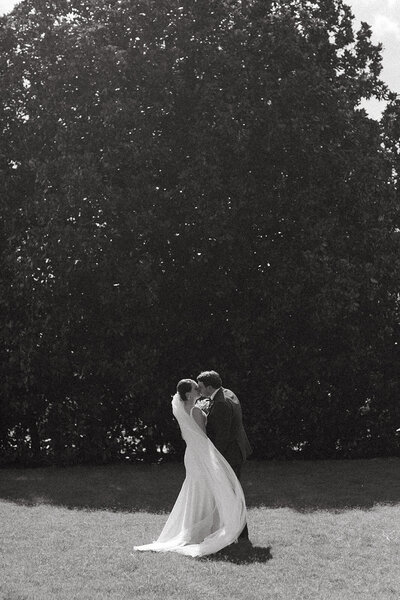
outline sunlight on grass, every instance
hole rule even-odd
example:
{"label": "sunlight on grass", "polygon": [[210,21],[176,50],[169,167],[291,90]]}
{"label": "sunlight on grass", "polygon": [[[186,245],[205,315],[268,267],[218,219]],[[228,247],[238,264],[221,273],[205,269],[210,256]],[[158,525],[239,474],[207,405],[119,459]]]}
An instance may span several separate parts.
{"label": "sunlight on grass", "polygon": [[[253,547],[242,550],[234,546],[216,555],[195,559],[172,554],[132,553],[132,546],[154,540],[163,526],[168,508],[161,502],[173,502],[183,474],[182,465],[167,465],[156,469],[148,467],[101,467],[70,469],[0,470],[0,520],[2,527],[0,542],[1,572],[0,597],[5,600],[137,600],[180,599],[307,600],[398,599],[400,595],[400,578],[398,566],[398,550],[400,539],[400,493],[397,498],[400,460],[373,461],[308,463],[251,463],[247,465],[244,487],[249,499],[249,528]],[[152,508],[149,498],[150,488],[157,497],[160,483],[167,488]],[[77,497],[73,508],[74,489],[79,489],[85,500],[87,508],[82,508]],[[374,472],[380,483],[386,481],[386,490],[379,489],[369,479]],[[323,495],[324,481],[330,481],[329,494],[337,490],[338,498]],[[127,490],[136,512],[128,512]],[[366,489],[364,507],[362,501],[362,488]],[[101,499],[100,482],[106,495]],[[107,510],[97,508],[101,503],[108,506]],[[339,478],[345,488],[340,493]],[[62,497],[61,488],[66,490],[66,499]],[[134,490],[133,480],[141,484]],[[142,502],[148,506],[137,511]],[[371,496],[375,489],[377,502]]]}

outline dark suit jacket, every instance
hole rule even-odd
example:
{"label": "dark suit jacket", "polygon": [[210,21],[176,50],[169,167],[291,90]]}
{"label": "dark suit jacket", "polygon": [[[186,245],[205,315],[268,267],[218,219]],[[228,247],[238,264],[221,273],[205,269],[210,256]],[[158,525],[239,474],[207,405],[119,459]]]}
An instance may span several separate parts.
{"label": "dark suit jacket", "polygon": [[221,388],[214,397],[207,419],[206,431],[208,436],[214,444],[231,466],[239,466],[251,453],[251,447],[243,426],[241,405],[235,394],[227,389]]}

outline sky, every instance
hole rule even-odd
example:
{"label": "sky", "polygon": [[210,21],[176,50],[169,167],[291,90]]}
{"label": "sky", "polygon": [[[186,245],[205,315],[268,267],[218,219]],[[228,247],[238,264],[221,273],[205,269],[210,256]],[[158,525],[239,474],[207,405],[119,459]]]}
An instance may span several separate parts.
{"label": "sky", "polygon": [[[356,19],[357,26],[360,21],[365,21],[372,27],[374,43],[382,42],[383,46],[383,70],[381,76],[384,81],[388,84],[391,90],[400,94],[400,0],[347,0],[347,4],[351,7]],[[379,118],[385,104],[373,100],[364,103],[364,106],[372,118]],[[11,11],[17,0],[0,0],[0,15]]]}
{"label": "sky", "polygon": [[[375,43],[379,42],[383,43],[382,60],[383,69],[381,77],[393,92],[400,93],[400,0],[347,0],[347,4],[351,7],[356,19],[356,22],[365,21],[371,26],[373,34],[372,38]],[[384,107],[384,103],[380,103],[375,100],[365,102],[364,106],[372,118],[379,118]]]}

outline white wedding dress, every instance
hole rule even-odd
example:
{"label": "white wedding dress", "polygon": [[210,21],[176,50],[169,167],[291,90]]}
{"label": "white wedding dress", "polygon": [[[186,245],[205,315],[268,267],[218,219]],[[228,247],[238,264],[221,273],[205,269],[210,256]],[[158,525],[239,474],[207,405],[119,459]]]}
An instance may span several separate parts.
{"label": "white wedding dress", "polygon": [[190,414],[184,409],[184,404],[176,393],[172,401],[173,413],[179,424],[182,436],[187,445],[184,459],[186,477],[174,506],[158,539],[152,543],[133,547],[138,551],[155,551],[162,552],[171,551],[190,556],[202,556],[214,553],[231,544],[238,538],[246,523],[246,508],[243,490],[232,468],[192,417],[192,410]]}

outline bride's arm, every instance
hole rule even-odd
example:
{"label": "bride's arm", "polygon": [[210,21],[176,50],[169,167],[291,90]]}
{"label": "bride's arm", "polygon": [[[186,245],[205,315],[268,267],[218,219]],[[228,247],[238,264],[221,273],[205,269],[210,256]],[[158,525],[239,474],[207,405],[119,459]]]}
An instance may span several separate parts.
{"label": "bride's arm", "polygon": [[206,428],[205,424],[206,420],[206,417],[202,410],[198,407],[194,406],[192,410],[192,415],[194,419],[204,433],[206,433]]}

